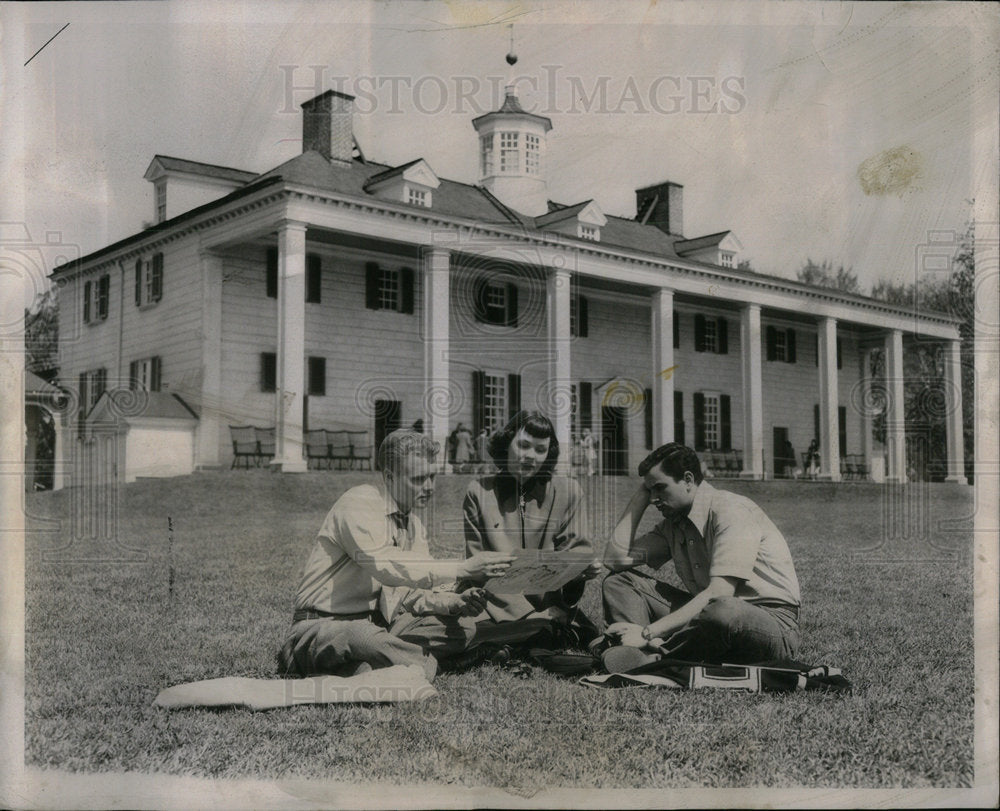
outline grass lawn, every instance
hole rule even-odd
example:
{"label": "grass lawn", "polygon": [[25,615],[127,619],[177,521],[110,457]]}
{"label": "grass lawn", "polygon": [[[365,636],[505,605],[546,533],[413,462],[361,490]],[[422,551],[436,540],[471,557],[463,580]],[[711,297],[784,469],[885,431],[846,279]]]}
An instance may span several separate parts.
{"label": "grass lawn", "polygon": [[[252,471],[203,474],[127,485],[120,497],[117,544],[72,539],[70,515],[77,506],[72,492],[30,494],[26,561],[26,763],[78,771],[140,771],[216,777],[319,777],[346,780],[504,787],[517,793],[559,787],[807,786],[812,787],[959,787],[972,785],[973,682],[972,577],[971,487],[909,485],[887,501],[882,487],[866,484],[716,482],[755,498],[785,533],[796,563],[804,600],[802,659],[841,667],[856,687],[851,697],[804,694],[756,696],[710,691],[592,690],[536,669],[527,681],[491,665],[437,678],[439,697],[415,704],[305,706],[260,713],[241,710],[165,712],[151,706],[157,691],[179,682],[230,675],[275,677],[274,655],[288,627],[297,579],[324,515],[340,492],[374,474],[314,472],[295,477]],[[462,547],[460,504],[469,476],[440,477],[433,513],[427,516],[435,555],[456,555]],[[598,549],[638,480],[607,478],[587,481]],[[598,584],[590,583],[584,607],[596,620],[600,615]]]}

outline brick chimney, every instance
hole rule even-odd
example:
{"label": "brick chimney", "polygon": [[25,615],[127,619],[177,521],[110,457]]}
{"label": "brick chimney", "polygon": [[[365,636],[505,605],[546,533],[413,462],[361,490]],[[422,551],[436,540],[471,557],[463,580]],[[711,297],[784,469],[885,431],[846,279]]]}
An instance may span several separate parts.
{"label": "brick chimney", "polygon": [[303,152],[312,150],[318,152],[329,160],[347,163],[351,163],[354,143],[352,119],[354,96],[344,94],[331,89],[303,104]]}
{"label": "brick chimney", "polygon": [[645,224],[651,224],[668,234],[675,236],[683,236],[683,185],[671,182],[664,182],[636,190],[637,220]]}

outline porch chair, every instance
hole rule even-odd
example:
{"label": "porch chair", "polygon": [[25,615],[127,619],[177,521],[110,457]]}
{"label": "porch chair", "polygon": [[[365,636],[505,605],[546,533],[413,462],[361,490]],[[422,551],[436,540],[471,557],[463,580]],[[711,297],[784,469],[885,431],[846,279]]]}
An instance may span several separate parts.
{"label": "porch chair", "polygon": [[856,474],[859,479],[866,481],[870,479],[870,470],[864,454],[857,454],[855,457],[855,464]]}
{"label": "porch chair", "polygon": [[374,447],[370,440],[367,431],[353,431],[349,432],[351,439],[351,446],[350,463],[352,470],[355,461],[359,463],[359,469],[363,469],[363,465],[367,462],[369,471],[372,469],[372,456]]}
{"label": "porch chair", "polygon": [[727,476],[737,478],[742,468],[742,455],[740,450],[731,449],[726,452],[725,459]]}
{"label": "porch chair", "polygon": [[305,438],[306,446],[307,465],[312,467],[314,462],[317,468],[322,468],[325,462],[327,469],[329,469],[331,460],[330,453],[330,449],[327,438],[327,432],[323,429],[314,429],[306,432]]}
{"label": "porch chair", "polygon": [[326,438],[329,449],[329,453],[331,464],[335,462],[338,469],[343,469],[344,464],[351,465],[351,445],[349,436],[346,431],[326,431]]}
{"label": "porch chair", "polygon": [[275,428],[271,427],[269,428],[256,428],[255,430],[257,441],[258,464],[262,462],[269,462],[275,456]]}
{"label": "porch chair", "polygon": [[842,459],[842,477],[849,480],[857,479],[857,471],[856,456],[852,454],[846,454]]}
{"label": "porch chair", "polygon": [[234,457],[230,469],[238,468],[240,460],[244,459],[244,467],[248,470],[252,462],[255,467],[258,463],[258,449],[254,426],[237,426],[229,425]]}

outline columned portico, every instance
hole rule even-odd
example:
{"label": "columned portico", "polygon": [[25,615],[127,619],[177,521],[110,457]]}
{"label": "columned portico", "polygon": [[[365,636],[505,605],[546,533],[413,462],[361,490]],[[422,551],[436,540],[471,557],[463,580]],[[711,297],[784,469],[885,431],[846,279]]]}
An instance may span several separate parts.
{"label": "columned portico", "polygon": [[740,474],[740,478],[757,479],[763,478],[763,446],[762,379],[761,339],[761,309],[759,305],[750,304],[743,307],[741,315],[742,385],[744,429],[743,469]]}
{"label": "columned portico", "polygon": [[886,409],[886,441],[887,459],[886,482],[903,483],[907,482],[906,462],[903,348],[902,331],[894,329],[887,332],[885,339],[885,369],[887,404]]}
{"label": "columned portico", "polygon": [[820,407],[820,469],[819,478],[828,481],[841,481],[840,462],[838,407],[837,342],[836,336],[837,324],[835,319],[827,317],[819,321],[818,338],[818,352]]}
{"label": "columned portico", "polygon": [[305,311],[305,251],[306,223],[286,220],[280,225],[278,233],[278,282],[277,379],[275,417],[275,457],[271,463],[272,469],[284,472],[304,472],[308,467],[303,455],[303,426],[302,422],[305,379],[304,367]]}
{"label": "columned portico", "polygon": [[570,333],[571,273],[564,269],[552,269],[547,277],[546,292],[548,351],[548,400],[550,404],[549,415],[553,422],[557,439],[563,450],[558,463],[561,472],[568,472],[571,453],[571,337]]}
{"label": "columned portico", "polygon": [[200,410],[197,434],[196,467],[204,469],[221,466],[220,449],[222,438],[222,416],[225,412],[222,400],[222,370],[221,365],[222,343],[222,290],[223,262],[221,256],[208,252],[201,252],[200,257],[202,288],[202,351],[201,392],[197,395]]}
{"label": "columned portico", "polygon": [[944,358],[944,378],[947,401],[947,412],[945,421],[947,454],[947,474],[946,481],[968,484],[965,474],[964,451],[962,387],[960,341],[950,341],[945,345]]}
{"label": "columned portico", "polygon": [[652,372],[653,444],[654,448],[674,440],[674,385],[673,374],[674,368],[673,335],[673,291],[665,288],[661,288],[653,293],[651,313],[652,355]]}
{"label": "columned portico", "polygon": [[442,451],[438,458],[443,470],[447,460],[445,452],[449,430],[449,414],[451,407],[449,356],[450,279],[450,251],[436,248],[426,250],[422,256],[423,279],[423,324],[422,335],[424,343],[424,428],[426,435],[438,442]]}

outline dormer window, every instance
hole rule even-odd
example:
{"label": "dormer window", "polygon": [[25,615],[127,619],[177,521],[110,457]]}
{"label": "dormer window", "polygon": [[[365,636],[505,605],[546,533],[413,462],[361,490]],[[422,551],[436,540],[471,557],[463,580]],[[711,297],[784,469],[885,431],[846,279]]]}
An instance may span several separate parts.
{"label": "dormer window", "polygon": [[501,173],[517,173],[520,171],[519,148],[519,132],[500,132],[500,169]]}
{"label": "dormer window", "polygon": [[485,135],[480,137],[481,151],[481,176],[484,177],[494,174],[493,134]]}
{"label": "dormer window", "polygon": [[734,260],[735,254],[732,252],[722,251],[720,254],[720,265],[723,267],[730,268],[734,267]]}
{"label": "dormer window", "polygon": [[599,229],[595,226],[583,224],[580,224],[578,234],[580,238],[593,241],[599,241]]}
{"label": "dormer window", "polygon": [[540,174],[540,137],[531,133],[525,135],[526,154],[525,159],[526,173],[530,175],[536,175]]}
{"label": "dormer window", "polygon": [[430,194],[425,190],[409,187],[408,190],[407,202],[412,205],[427,207],[430,207]]}
{"label": "dormer window", "polygon": [[165,179],[159,181],[155,184],[156,206],[156,220],[158,223],[167,220],[167,191]]}

